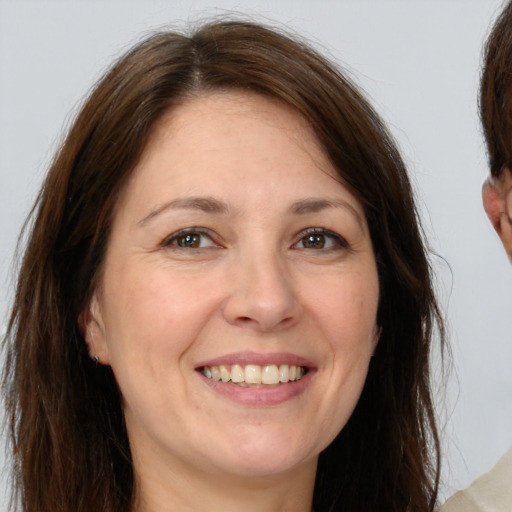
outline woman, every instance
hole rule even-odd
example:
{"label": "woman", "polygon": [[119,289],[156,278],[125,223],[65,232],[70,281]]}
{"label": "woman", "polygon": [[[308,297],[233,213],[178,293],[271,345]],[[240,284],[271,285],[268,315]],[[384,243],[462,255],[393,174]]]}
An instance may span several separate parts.
{"label": "woman", "polygon": [[365,510],[427,511],[435,507],[439,473],[439,446],[430,392],[428,357],[435,323],[442,329],[431,283],[430,269],[405,168],[388,132],[356,87],[305,44],[255,24],[232,21],[207,24],[189,36],[168,32],[156,34],[134,48],[105,75],[85,103],[53,163],[36,205],[6,342],[8,353],[4,382],[10,416],[18,494],[24,511],[281,510]]}

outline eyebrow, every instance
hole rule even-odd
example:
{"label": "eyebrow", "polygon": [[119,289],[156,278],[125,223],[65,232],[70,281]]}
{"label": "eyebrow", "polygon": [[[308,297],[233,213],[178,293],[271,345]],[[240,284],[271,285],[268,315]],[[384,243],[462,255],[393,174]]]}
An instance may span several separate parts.
{"label": "eyebrow", "polygon": [[[171,200],[157,207],[139,221],[138,225],[142,227],[148,223],[155,217],[168,210],[185,209],[196,210],[212,214],[228,214],[231,210],[227,203],[212,197],[188,197]],[[362,229],[364,229],[364,220],[356,209],[348,202],[336,199],[312,198],[295,201],[288,210],[293,214],[298,215],[304,215],[312,213],[316,213],[326,209],[335,208],[342,208],[348,210],[356,219]]]}
{"label": "eyebrow", "polygon": [[290,210],[293,214],[304,215],[302,214],[316,213],[323,210],[331,208],[341,208],[349,210],[363,229],[365,224],[364,219],[356,209],[348,202],[336,199],[310,198],[306,199],[300,200],[292,204]]}
{"label": "eyebrow", "polygon": [[173,200],[159,206],[144,217],[138,222],[138,226],[144,226],[155,217],[168,210],[181,209],[187,209],[203,211],[203,212],[215,214],[227,214],[230,210],[227,204],[212,197],[187,197]]}

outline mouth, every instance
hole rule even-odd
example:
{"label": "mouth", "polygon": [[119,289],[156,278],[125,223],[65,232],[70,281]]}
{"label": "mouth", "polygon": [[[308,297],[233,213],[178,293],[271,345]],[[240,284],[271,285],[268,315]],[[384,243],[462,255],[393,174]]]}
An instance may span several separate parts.
{"label": "mouth", "polygon": [[314,375],[317,371],[316,365],[300,356],[292,353],[259,353],[250,351],[225,355],[199,363],[195,368],[202,381],[215,393],[244,406],[257,407],[277,406],[291,401],[303,395],[311,385]]}
{"label": "mouth", "polygon": [[293,382],[299,381],[307,375],[308,367],[290,364],[270,364],[266,365],[250,364],[242,365],[238,364],[228,365],[218,365],[202,366],[197,369],[203,376],[214,381],[220,381],[235,384],[241,387],[259,388],[274,387]]}

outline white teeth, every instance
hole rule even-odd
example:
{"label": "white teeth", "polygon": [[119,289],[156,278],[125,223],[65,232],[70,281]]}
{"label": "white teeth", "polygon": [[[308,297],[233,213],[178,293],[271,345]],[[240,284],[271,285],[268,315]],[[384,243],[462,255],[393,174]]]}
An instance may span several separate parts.
{"label": "white teeth", "polygon": [[236,364],[232,366],[231,371],[231,380],[233,383],[237,383],[244,382],[244,370],[240,365]]}
{"label": "white teeth", "polygon": [[279,371],[276,365],[269,365],[264,367],[261,376],[261,384],[271,384],[275,385],[279,383]]}
{"label": "white teeth", "polygon": [[249,384],[261,384],[261,367],[256,365],[247,365],[245,368],[244,376],[245,378],[245,382]]}
{"label": "white teeth", "polygon": [[287,365],[281,365],[279,368],[279,378],[280,382],[285,383],[289,381],[289,366]]}
{"label": "white teeth", "polygon": [[221,380],[224,382],[228,382],[229,381],[231,377],[230,373],[224,365],[220,365],[219,368],[221,376]]}
{"label": "white teeth", "polygon": [[230,367],[226,365],[212,366],[210,367],[206,366],[202,368],[202,372],[205,377],[218,381],[226,382],[230,381],[242,385],[270,385],[274,386],[283,383],[300,380],[305,375],[306,371],[304,367],[284,364],[278,366],[274,364],[263,366],[251,364],[243,366],[235,364]]}

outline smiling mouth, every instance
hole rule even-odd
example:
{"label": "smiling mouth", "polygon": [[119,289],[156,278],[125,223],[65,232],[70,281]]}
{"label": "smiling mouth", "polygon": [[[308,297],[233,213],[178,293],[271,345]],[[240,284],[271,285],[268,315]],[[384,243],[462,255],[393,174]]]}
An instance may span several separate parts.
{"label": "smiling mouth", "polygon": [[232,365],[204,366],[198,369],[206,378],[226,383],[230,382],[238,385],[242,387],[259,387],[276,386],[301,380],[307,374],[308,370],[306,367],[302,366],[283,364],[279,365],[272,364],[263,366],[252,364],[244,365],[234,364]]}

